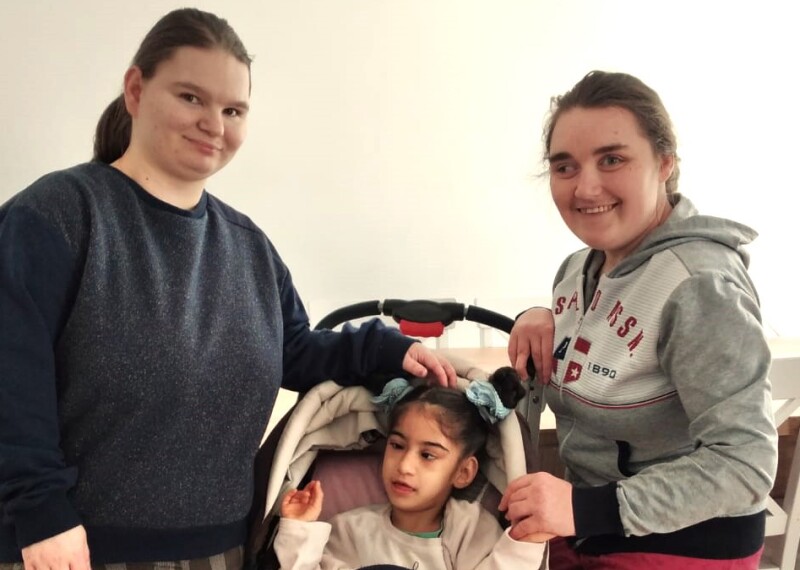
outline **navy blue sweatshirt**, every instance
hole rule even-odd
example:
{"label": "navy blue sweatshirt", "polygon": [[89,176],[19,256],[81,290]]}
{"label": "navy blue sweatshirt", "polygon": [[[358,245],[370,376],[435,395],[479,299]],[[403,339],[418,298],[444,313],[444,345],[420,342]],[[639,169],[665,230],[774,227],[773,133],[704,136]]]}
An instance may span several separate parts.
{"label": "navy blue sweatshirt", "polygon": [[0,207],[0,561],[20,560],[19,549],[83,523],[86,528],[93,563],[191,559],[208,556],[243,543],[254,484],[253,460],[270,416],[279,387],[302,391],[330,377],[344,384],[360,383],[370,372],[399,372],[403,356],[413,341],[375,321],[340,332],[313,332],[289,272],[268,239],[249,219],[205,192],[193,211],[180,210],[153,197],[128,177],[107,165],[91,163],[47,175]]}

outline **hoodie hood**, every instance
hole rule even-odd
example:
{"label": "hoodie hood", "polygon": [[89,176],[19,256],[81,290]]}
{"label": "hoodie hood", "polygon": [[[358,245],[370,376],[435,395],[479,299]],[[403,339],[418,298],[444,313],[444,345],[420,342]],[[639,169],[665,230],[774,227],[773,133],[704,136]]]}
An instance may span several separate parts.
{"label": "hoodie hood", "polygon": [[699,214],[696,208],[689,199],[678,193],[667,196],[673,209],[666,221],[647,236],[637,249],[623,260],[609,273],[609,277],[618,277],[631,272],[659,252],[688,242],[704,240],[716,242],[729,248],[738,254],[746,268],[749,264],[749,254],[743,247],[752,242],[758,235],[756,231],[746,225],[727,219]]}

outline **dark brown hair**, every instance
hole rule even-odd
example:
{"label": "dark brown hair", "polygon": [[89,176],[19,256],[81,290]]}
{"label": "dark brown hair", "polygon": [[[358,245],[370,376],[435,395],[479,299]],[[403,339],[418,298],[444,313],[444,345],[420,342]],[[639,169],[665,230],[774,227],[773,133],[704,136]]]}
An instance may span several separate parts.
{"label": "dark brown hair", "polygon": [[[239,37],[227,21],[211,13],[191,8],[183,8],[168,13],[159,20],[144,38],[131,64],[139,68],[144,79],[152,78],[159,64],[169,59],[179,47],[215,48],[225,50],[238,60],[246,65],[249,71],[252,60]],[[125,106],[124,95],[119,95],[103,112],[97,125],[94,142],[93,160],[109,164],[120,158],[130,144],[131,128],[131,118]]]}
{"label": "dark brown hair", "polygon": [[[390,430],[394,428],[410,408],[417,406],[424,406],[431,410],[441,430],[447,437],[463,446],[462,457],[467,457],[481,452],[485,445],[490,425],[481,415],[477,406],[469,401],[465,393],[457,389],[434,385],[429,385],[422,380],[412,390],[397,402],[391,411],[389,419]],[[494,372],[488,380],[496,390],[501,401],[505,407],[513,409],[525,394],[520,377],[512,367],[501,367]]]}
{"label": "dark brown hair", "polygon": [[641,132],[650,142],[655,153],[660,156],[669,155],[674,156],[674,169],[666,184],[667,193],[676,192],[679,176],[679,158],[677,154],[677,142],[671,119],[658,94],[639,79],[629,74],[598,71],[591,71],[571,89],[562,95],[551,98],[550,113],[544,127],[545,161],[550,154],[550,148],[553,131],[558,120],[564,112],[574,108],[594,108],[619,107],[629,110],[635,117]]}

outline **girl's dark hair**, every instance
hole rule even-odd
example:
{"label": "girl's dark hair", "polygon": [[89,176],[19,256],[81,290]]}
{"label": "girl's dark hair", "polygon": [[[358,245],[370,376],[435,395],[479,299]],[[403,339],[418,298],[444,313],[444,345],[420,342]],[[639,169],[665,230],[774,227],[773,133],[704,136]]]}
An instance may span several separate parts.
{"label": "girl's dark hair", "polygon": [[[252,60],[239,37],[227,21],[211,13],[191,8],[173,10],[161,18],[147,34],[134,57],[131,65],[140,68],[143,78],[148,79],[154,75],[159,64],[169,59],[179,47],[187,47],[223,49],[247,66],[249,72]],[[94,143],[93,160],[109,164],[120,158],[129,145],[131,133],[131,118],[125,106],[124,95],[119,95],[103,112],[96,128]]]}
{"label": "girl's dark hair", "polygon": [[[490,424],[482,418],[476,405],[468,400],[465,393],[459,390],[435,385],[429,385],[420,380],[407,395],[400,399],[392,409],[389,419],[390,430],[394,428],[406,412],[411,408],[417,406],[430,407],[443,433],[450,439],[463,445],[462,457],[473,455],[482,450],[486,442]],[[512,367],[503,367],[498,369],[490,376],[489,381],[494,387],[505,407],[514,409],[525,393],[520,377]]]}
{"label": "girl's dark hair", "polygon": [[671,154],[674,158],[674,166],[672,174],[666,182],[667,194],[676,192],[679,178],[679,158],[677,154],[677,140],[670,117],[658,94],[639,79],[629,74],[598,71],[591,71],[571,89],[562,95],[551,98],[550,113],[544,127],[543,136],[545,151],[545,161],[549,157],[552,137],[556,123],[563,113],[574,108],[592,108],[621,107],[631,112],[635,117],[641,132],[650,142],[655,153],[660,156]]}

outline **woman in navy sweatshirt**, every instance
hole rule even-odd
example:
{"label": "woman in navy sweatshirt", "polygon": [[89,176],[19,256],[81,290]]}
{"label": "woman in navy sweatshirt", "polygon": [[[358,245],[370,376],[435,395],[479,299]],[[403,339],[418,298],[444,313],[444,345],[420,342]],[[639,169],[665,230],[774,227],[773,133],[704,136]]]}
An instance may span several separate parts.
{"label": "woman in navy sweatshirt", "polygon": [[0,511],[0,563],[24,562],[26,568],[89,568],[89,564],[200,560],[203,567],[240,567],[253,486],[253,461],[280,387],[302,391],[329,377],[345,384],[363,382],[371,372],[405,372],[447,385],[456,382],[452,367],[419,344],[376,321],[340,332],[312,331],[289,272],[267,237],[252,221],[205,191],[206,180],[231,160],[245,139],[250,91],[250,58],[234,30],[218,16],[192,8],[167,13],[146,36],[124,77],[124,91],[100,117],[92,162],[46,175],[0,207]]}

